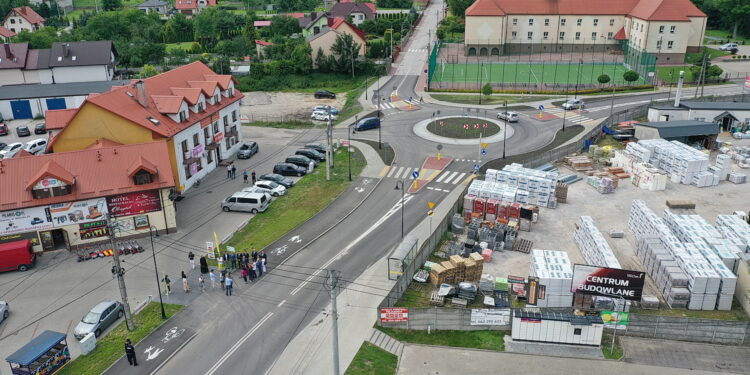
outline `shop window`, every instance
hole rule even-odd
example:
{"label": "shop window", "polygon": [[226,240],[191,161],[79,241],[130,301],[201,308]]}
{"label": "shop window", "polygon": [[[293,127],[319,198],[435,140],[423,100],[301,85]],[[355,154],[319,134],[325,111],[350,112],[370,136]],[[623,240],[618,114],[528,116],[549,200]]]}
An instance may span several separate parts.
{"label": "shop window", "polygon": [[153,175],[150,173],[144,170],[139,170],[141,171],[136,172],[134,176],[133,177],[136,185],[140,185],[149,184],[153,182]]}
{"label": "shop window", "polygon": [[574,331],[574,335],[581,335],[582,333],[582,329],[580,328],[575,328]]}

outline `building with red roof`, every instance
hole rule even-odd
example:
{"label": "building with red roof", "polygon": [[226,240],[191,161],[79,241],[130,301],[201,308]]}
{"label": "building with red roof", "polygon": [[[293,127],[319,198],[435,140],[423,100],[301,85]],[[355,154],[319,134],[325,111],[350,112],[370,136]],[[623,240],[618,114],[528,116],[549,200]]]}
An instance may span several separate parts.
{"label": "building with red roof", "polygon": [[175,0],[175,9],[179,12],[189,17],[197,14],[204,9],[209,7],[216,6],[216,0]]}
{"label": "building with red roof", "polygon": [[8,29],[3,26],[0,26],[0,40],[4,43],[10,43],[10,38],[14,37],[18,34],[17,33]]}
{"label": "building with red roof", "polygon": [[160,231],[167,231],[176,228],[174,205],[169,200],[175,196],[173,190],[175,183],[172,175],[167,141],[162,141],[125,145],[107,141],[83,150],[31,156],[21,156],[0,160],[0,243],[31,239],[35,251],[53,250],[63,248],[69,249],[107,240],[106,219],[115,217],[123,237],[149,235],[149,227],[153,226]]}
{"label": "building with red roof", "polygon": [[517,53],[593,52],[601,52],[620,48],[622,44],[628,44],[631,49],[643,51],[656,55],[657,64],[678,64],[684,62],[684,54],[699,51],[705,34],[707,16],[689,0],[554,0],[477,0],[466,9],[465,40],[465,53],[470,56],[486,56]]}
{"label": "building with red roof", "polygon": [[195,62],[149,78],[131,81],[128,85],[114,87],[109,91],[88,97],[74,114],[62,113],[58,117],[70,117],[66,124],[53,124],[62,128],[50,142],[48,149],[54,152],[65,152],[86,149],[102,138],[122,144],[135,144],[167,139],[173,177],[180,192],[186,190],[198,180],[217,167],[221,161],[231,157],[241,147],[240,99],[244,96],[235,89],[235,83],[231,75],[217,75],[202,62]]}
{"label": "building with red roof", "polygon": [[366,42],[365,33],[360,29],[341,18],[329,18],[328,26],[323,28],[319,33],[311,35],[306,38],[311,47],[313,64],[314,64],[318,55],[321,51],[327,56],[331,55],[331,49],[333,45],[338,37],[347,34],[352,36],[354,41],[359,47],[358,56],[364,56],[366,51]]}
{"label": "building with red roof", "polygon": [[2,26],[14,33],[19,33],[25,30],[30,32],[34,32],[44,26],[45,19],[36,12],[30,6],[23,6],[21,7],[13,8],[6,16],[3,21]]}

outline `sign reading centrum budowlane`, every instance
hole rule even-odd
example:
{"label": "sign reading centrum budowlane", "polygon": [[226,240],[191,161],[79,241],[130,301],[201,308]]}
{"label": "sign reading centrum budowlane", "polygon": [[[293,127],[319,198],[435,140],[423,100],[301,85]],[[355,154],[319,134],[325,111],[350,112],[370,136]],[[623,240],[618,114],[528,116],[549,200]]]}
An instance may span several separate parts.
{"label": "sign reading centrum budowlane", "polygon": [[645,280],[645,273],[643,272],[610,268],[576,264],[574,268],[571,291],[574,293],[612,297],[621,297],[628,300],[640,300]]}

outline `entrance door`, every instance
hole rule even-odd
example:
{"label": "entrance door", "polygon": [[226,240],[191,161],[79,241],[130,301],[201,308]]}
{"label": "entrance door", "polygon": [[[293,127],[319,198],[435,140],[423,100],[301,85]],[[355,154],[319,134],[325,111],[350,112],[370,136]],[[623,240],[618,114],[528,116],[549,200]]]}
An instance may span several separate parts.
{"label": "entrance door", "polygon": [[729,131],[732,123],[732,118],[728,116],[727,116],[722,119],[722,131]]}
{"label": "entrance door", "polygon": [[33,118],[30,103],[28,100],[20,100],[16,101],[11,101],[11,107],[14,119],[28,119]]}
{"label": "entrance door", "polygon": [[43,251],[49,251],[68,248],[68,239],[67,232],[62,229],[57,229],[48,231],[39,232]]}

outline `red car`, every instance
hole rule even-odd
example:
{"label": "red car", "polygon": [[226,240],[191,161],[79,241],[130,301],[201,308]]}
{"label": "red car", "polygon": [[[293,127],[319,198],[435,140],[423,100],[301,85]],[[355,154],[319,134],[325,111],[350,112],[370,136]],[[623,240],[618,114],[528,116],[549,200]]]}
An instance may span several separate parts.
{"label": "red car", "polygon": [[0,122],[0,135],[7,135],[9,134],[9,130],[8,126],[4,123]]}

